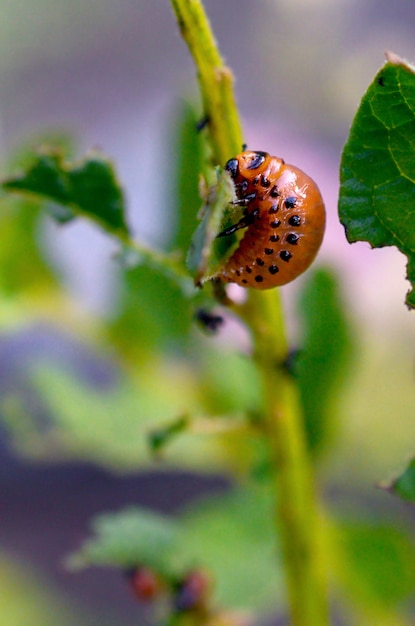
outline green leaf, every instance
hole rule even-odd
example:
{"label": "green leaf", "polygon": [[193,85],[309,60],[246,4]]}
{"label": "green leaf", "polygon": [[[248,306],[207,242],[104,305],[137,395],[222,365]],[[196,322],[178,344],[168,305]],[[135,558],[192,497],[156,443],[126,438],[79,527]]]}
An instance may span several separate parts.
{"label": "green leaf", "polygon": [[182,289],[168,277],[160,271],[146,264],[131,268],[126,268],[119,278],[120,286],[120,299],[116,316],[110,324],[109,331],[111,339],[118,349],[130,358],[134,357],[139,360],[148,355],[149,351],[155,348],[182,351],[186,349],[189,333],[193,320],[193,306],[191,300],[183,295]]}
{"label": "green leaf", "polygon": [[227,494],[213,496],[192,504],[181,518],[184,539],[188,549],[197,563],[201,563],[213,576],[219,605],[251,610],[274,611],[277,606],[279,611],[284,603],[284,586],[278,546],[276,544],[273,517],[274,502],[269,490],[265,488],[259,488],[251,486],[245,489],[239,488]]}
{"label": "green leaf", "polygon": [[[395,246],[409,259],[407,276],[414,288],[415,282],[415,74],[414,68],[395,55],[388,53],[388,61],[378,73],[363,98],[354,120],[341,158],[340,179],[339,215],[349,242],[367,241],[374,247]],[[415,307],[415,292],[411,289],[406,298],[408,306]]]}
{"label": "green leaf", "polygon": [[240,237],[233,235],[223,238],[216,238],[220,232],[230,225],[238,222],[243,214],[241,207],[230,204],[234,198],[234,188],[229,175],[220,168],[214,170],[211,165],[203,131],[196,130],[199,120],[193,107],[185,103],[179,122],[178,132],[171,161],[175,164],[175,174],[176,186],[173,195],[176,201],[177,224],[172,245],[174,249],[178,248],[187,253],[187,265],[194,278],[195,284],[199,286],[214,276],[231,252]]}
{"label": "green leaf", "polygon": [[326,443],[333,430],[336,414],[335,402],[339,396],[339,391],[350,362],[352,351],[352,334],[349,321],[345,313],[345,306],[339,290],[339,281],[331,269],[319,269],[310,274],[299,297],[297,306],[298,316],[301,321],[303,337],[299,353],[294,364],[294,371],[298,379],[309,445],[313,452],[318,452]]}
{"label": "green leaf", "polygon": [[230,222],[237,223],[241,216],[241,208],[232,206],[231,202],[234,198],[234,188],[231,178],[227,172],[218,168],[217,173],[217,184],[207,191],[207,196],[201,212],[201,220],[194,234],[187,259],[189,269],[194,276],[196,285],[201,285],[216,274],[236,244],[237,239],[235,235],[221,238],[216,237]]}
{"label": "green leaf", "polygon": [[[65,222],[79,215],[91,218],[98,222],[101,226],[110,231],[128,232],[124,212],[124,201],[122,191],[110,162],[96,152],[77,164],[69,164],[64,161],[61,153],[56,150],[47,149],[38,154],[34,162],[24,173],[18,176],[4,180],[2,186],[7,191],[35,194],[49,205],[51,214],[60,222]],[[60,210],[56,210],[56,205],[60,205]]]}
{"label": "green leaf", "polygon": [[201,390],[204,396],[204,401],[210,413],[216,415],[225,415],[253,413],[258,413],[263,410],[262,390],[258,371],[251,359],[244,355],[225,348],[221,349],[214,349],[205,348],[201,364],[200,377],[203,382]]}
{"label": "green leaf", "polygon": [[39,203],[29,199],[13,198],[0,198],[0,288],[7,296],[25,292],[33,297],[39,296],[59,290],[57,281],[52,269],[47,264],[41,253],[41,247],[38,241],[38,235],[40,223],[40,210]]}
{"label": "green leaf", "polygon": [[195,108],[187,102],[183,102],[177,123],[177,129],[172,146],[170,163],[174,164],[173,174],[175,179],[174,188],[172,194],[176,217],[175,232],[170,247],[175,250],[179,249],[186,254],[189,248],[192,236],[198,224],[197,216],[202,202],[199,190],[199,179],[204,159],[203,142],[200,134],[197,130],[198,119]]}
{"label": "green leaf", "polygon": [[409,502],[415,502],[415,458],[413,458],[404,472],[397,478],[388,484],[381,485],[381,487],[400,497],[402,499]]}
{"label": "green leaf", "polygon": [[251,487],[246,489],[238,488],[228,493],[208,497],[194,503],[174,519],[139,507],[130,507],[118,512],[100,514],[92,521],[92,536],[84,542],[80,549],[69,557],[68,564],[73,568],[100,566],[127,568],[145,565],[174,580],[189,568],[201,567],[212,575],[215,582],[216,601],[219,605],[261,610],[268,610],[284,603],[283,582],[273,524],[273,500],[268,489]]}
{"label": "green leaf", "polygon": [[364,522],[355,522],[341,523],[338,530],[338,546],[341,550],[340,554],[341,560],[339,573],[342,579],[346,595],[362,606],[373,607],[378,611],[382,609],[395,610],[404,600],[409,598],[415,587],[415,544],[409,533],[399,528],[380,523],[368,521]]}
{"label": "green leaf", "polygon": [[68,559],[68,565],[73,568],[82,568],[90,566],[111,566],[125,569],[141,565],[146,566],[168,575],[184,569],[188,561],[186,556],[180,552],[179,541],[179,527],[173,519],[143,508],[131,507],[115,513],[104,513],[95,517],[91,524],[93,533],[92,537],[86,540],[79,550],[71,555]]}
{"label": "green leaf", "polygon": [[[2,300],[1,309],[1,323],[9,325],[32,319],[35,311],[37,316],[41,311],[46,311],[49,318],[51,310],[61,310],[63,298],[67,299],[56,273],[43,251],[42,225],[44,220],[40,199],[35,196],[20,196],[3,193],[0,198],[0,292]],[[20,168],[29,167],[29,162],[33,162],[33,142],[37,141],[37,145],[46,138],[38,136],[16,150],[12,156],[7,167]],[[50,136],[66,153],[70,150],[69,139],[57,134]]]}

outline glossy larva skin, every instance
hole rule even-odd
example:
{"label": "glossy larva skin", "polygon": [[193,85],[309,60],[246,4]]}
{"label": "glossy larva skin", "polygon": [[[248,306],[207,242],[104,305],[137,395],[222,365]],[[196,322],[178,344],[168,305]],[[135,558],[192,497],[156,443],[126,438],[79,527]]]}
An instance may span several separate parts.
{"label": "glossy larva skin", "polygon": [[245,207],[246,231],[238,247],[226,263],[219,277],[226,282],[234,282],[242,286],[265,289],[283,285],[293,280],[307,269],[314,259],[322,242],[325,228],[325,208],[320,192],[314,181],[298,168],[287,164],[281,159],[264,152],[245,151],[228,161],[225,167],[234,181],[238,203]]}

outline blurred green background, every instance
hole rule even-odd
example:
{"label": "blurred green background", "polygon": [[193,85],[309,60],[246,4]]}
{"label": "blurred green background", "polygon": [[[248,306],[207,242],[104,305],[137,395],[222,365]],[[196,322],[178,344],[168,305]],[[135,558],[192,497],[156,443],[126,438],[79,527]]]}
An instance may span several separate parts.
{"label": "blurred green background", "polygon": [[[216,439],[196,432],[172,443],[162,474],[151,460],[145,438],[149,428],[188,413],[202,416],[227,413],[237,418],[246,405],[255,410],[260,403],[255,371],[244,357],[249,342],[244,332],[231,318],[217,338],[206,337],[192,322],[192,310],[174,285],[148,267],[125,271],[112,259],[117,247],[94,227],[78,221],[62,229],[21,201],[2,200],[0,239],[0,387],[1,391],[0,526],[0,573],[6,593],[0,595],[0,612],[9,626],[146,624],[148,619],[128,594],[118,571],[91,571],[73,576],[62,567],[62,558],[84,539],[90,515],[134,503],[173,512],[200,494],[226,490],[228,474],[242,476],[251,460],[261,456],[254,444],[248,451],[232,433]],[[337,420],[319,458],[319,471],[330,501],[352,519],[398,521],[412,529],[412,513],[373,486],[401,471],[415,450],[414,320],[403,304],[406,290],[404,259],[393,249],[371,251],[366,244],[347,245],[336,215],[340,153],[360,97],[382,63],[385,48],[414,61],[415,4],[410,0],[391,3],[384,0],[263,0],[258,4],[245,0],[205,0],[222,52],[236,75],[236,88],[248,146],[279,155],[303,168],[319,182],[329,212],[327,233],[318,264],[333,267],[340,279],[338,287],[351,326],[353,367],[345,367],[345,380],[334,389],[330,409]],[[77,156],[92,147],[99,147],[115,161],[126,194],[129,220],[138,238],[160,247],[187,249],[198,205],[196,177],[177,177],[182,162],[198,152],[189,102],[198,105],[194,70],[167,0],[0,0],[0,144],[3,172],[10,172],[25,159],[25,149],[10,162],[20,145],[44,140],[46,130],[60,136],[69,154]],[[307,276],[282,289],[293,346],[299,343],[301,305],[297,303],[307,285]],[[232,589],[225,598],[238,598]]]}

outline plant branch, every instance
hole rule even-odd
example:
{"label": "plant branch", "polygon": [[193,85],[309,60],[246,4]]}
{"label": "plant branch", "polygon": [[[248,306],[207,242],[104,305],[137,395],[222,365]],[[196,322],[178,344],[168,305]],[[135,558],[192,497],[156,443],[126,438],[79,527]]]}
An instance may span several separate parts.
{"label": "plant branch", "polygon": [[224,63],[219,51],[202,3],[198,0],[170,0],[182,35],[187,44],[196,65],[204,112],[210,133],[213,156],[217,164],[223,164],[240,151],[243,142],[242,129],[237,109],[233,87],[233,76],[231,71]]}
{"label": "plant branch", "polygon": [[[326,574],[326,560],[322,545],[321,523],[311,462],[308,454],[298,392],[294,382],[283,367],[288,351],[281,302],[279,292],[275,290],[263,292],[248,290],[248,301],[242,306],[233,305],[234,310],[245,322],[252,332],[255,358],[262,376],[265,405],[263,424],[264,435],[269,443],[274,464],[277,496],[276,523],[283,551],[291,616],[293,626],[325,626],[329,623],[327,603]],[[195,61],[204,108],[209,124],[212,152],[217,163],[222,164],[241,150],[242,132],[234,95],[232,74],[224,64],[200,0],[171,0],[181,32]]]}
{"label": "plant branch", "polygon": [[293,626],[324,626],[328,623],[326,567],[326,556],[322,545],[321,514],[318,509],[313,472],[307,448],[298,391],[295,382],[284,366],[288,351],[281,305],[278,291],[257,292],[251,290],[248,300],[240,309],[239,314],[251,330],[254,342],[255,357],[262,376],[266,413],[263,423],[263,431],[269,442],[275,473],[277,495],[276,520],[284,559],[292,622]]}

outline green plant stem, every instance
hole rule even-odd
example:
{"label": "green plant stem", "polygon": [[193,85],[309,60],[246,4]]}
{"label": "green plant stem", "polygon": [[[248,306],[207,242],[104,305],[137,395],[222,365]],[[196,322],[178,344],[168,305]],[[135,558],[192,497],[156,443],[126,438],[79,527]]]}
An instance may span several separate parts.
{"label": "green plant stem", "polygon": [[269,442],[275,471],[277,493],[276,518],[285,568],[292,622],[296,626],[323,626],[329,623],[327,601],[326,558],[322,543],[322,527],[315,490],[313,471],[307,449],[298,392],[295,382],[283,366],[288,353],[281,303],[278,291],[256,292],[251,289],[247,302],[240,307],[240,315],[250,328],[254,341],[255,357],[262,376],[265,405],[264,433]]}
{"label": "green plant stem", "polygon": [[[283,365],[288,353],[282,309],[278,290],[260,292],[249,290],[246,304],[233,307],[251,330],[255,355],[262,377],[265,403],[264,432],[270,446],[274,463],[277,496],[276,525],[283,551],[291,616],[293,626],[326,626],[328,622],[325,557],[321,544],[322,536],[312,466],[308,455],[298,395],[294,382],[284,370]],[[224,65],[200,0],[171,0],[181,31],[196,64],[205,113],[209,119],[210,139],[216,163],[221,164],[239,152],[242,142],[242,131],[233,91],[232,73]]]}
{"label": "green plant stem", "polygon": [[231,71],[224,63],[202,4],[199,0],[170,0],[182,35],[188,46],[197,68],[204,113],[206,117],[211,137],[211,146],[215,162],[222,165],[240,151],[243,142],[241,125],[236,104],[233,87],[233,76]]}

